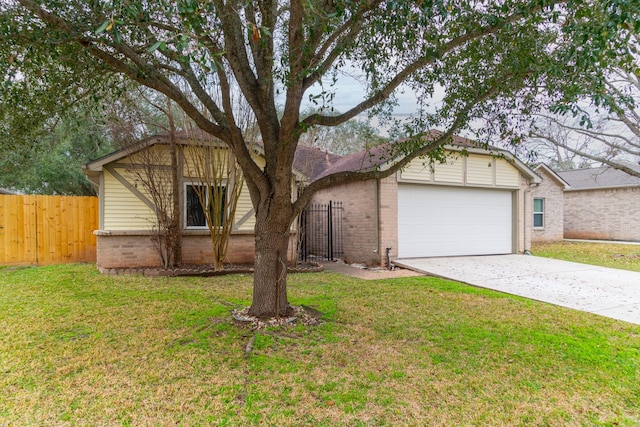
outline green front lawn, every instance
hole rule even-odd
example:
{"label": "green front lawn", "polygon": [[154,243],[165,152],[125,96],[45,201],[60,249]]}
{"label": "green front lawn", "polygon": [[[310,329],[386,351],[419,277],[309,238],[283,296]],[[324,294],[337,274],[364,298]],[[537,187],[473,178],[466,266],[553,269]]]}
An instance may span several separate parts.
{"label": "green front lawn", "polygon": [[48,268],[0,269],[0,425],[309,425],[313,426],[358,425],[631,425],[640,423],[640,326],[437,279],[424,277],[374,281],[363,281],[329,273],[291,275],[289,282],[292,303],[310,305],[325,313],[326,323],[320,326],[258,332],[251,353],[244,351],[254,332],[234,326],[228,310],[248,302],[252,276],[242,275],[213,278],[157,278],[100,276],[92,265],[67,265]]}
{"label": "green front lawn", "polygon": [[532,254],[538,256],[594,265],[640,272],[640,245],[617,244],[601,243],[575,242],[556,242],[554,243],[540,243],[532,245]]}

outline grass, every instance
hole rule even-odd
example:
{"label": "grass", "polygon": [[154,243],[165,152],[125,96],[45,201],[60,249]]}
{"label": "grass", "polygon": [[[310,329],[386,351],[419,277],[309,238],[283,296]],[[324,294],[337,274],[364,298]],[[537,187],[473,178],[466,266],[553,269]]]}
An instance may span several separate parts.
{"label": "grass", "polygon": [[640,272],[640,245],[579,242],[557,242],[553,243],[538,243],[532,245],[532,254],[538,256],[583,263],[588,264]]}
{"label": "grass", "polygon": [[279,425],[345,426],[460,425],[639,425],[640,416],[640,326],[428,277],[365,281],[329,273],[290,275],[289,288],[292,303],[310,305],[325,313],[326,323],[320,326],[258,332],[252,353],[245,354],[245,346],[255,332],[235,326],[229,319],[229,309],[248,303],[252,276],[241,275],[212,278],[157,278],[100,276],[92,265],[65,265],[0,271],[0,425]]}

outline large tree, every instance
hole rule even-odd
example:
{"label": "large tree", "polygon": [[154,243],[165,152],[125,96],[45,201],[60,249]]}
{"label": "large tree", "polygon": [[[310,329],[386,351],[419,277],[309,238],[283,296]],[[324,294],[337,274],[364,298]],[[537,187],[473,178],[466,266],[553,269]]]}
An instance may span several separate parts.
{"label": "large tree", "polygon": [[601,163],[640,178],[640,34],[635,34],[630,43],[635,51],[631,69],[615,68],[607,74],[604,88],[602,104],[596,108],[592,105],[585,105],[585,110],[574,116],[570,114],[558,115],[544,113],[535,118],[531,133],[532,140],[527,145],[534,150],[541,160],[549,160],[552,165],[561,169],[574,167],[586,162]]}
{"label": "large tree", "polygon": [[31,141],[20,145],[19,149],[13,146],[13,141],[9,135],[0,134],[0,186],[31,194],[85,195],[96,195],[93,187],[82,171],[81,166],[95,158],[113,151],[114,147],[103,126],[89,110],[80,108],[68,113],[53,123],[46,123],[40,126],[36,122],[30,131]]}
{"label": "large tree", "polygon": [[[104,87],[104,76],[119,75],[162,93],[174,101],[203,130],[227,144],[242,168],[256,214],[255,241],[256,252],[253,299],[250,314],[261,316],[280,316],[291,312],[286,289],[286,258],[290,225],[317,190],[341,182],[387,176],[415,156],[431,154],[455,132],[470,122],[482,127],[484,137],[507,132],[510,112],[530,112],[540,100],[569,104],[581,96],[583,75],[595,82],[610,58],[626,54],[626,37],[640,29],[636,0],[508,0],[490,1],[468,0],[392,1],[372,0],[190,0],[168,1],[117,0],[3,0],[0,5],[0,59],[5,67],[6,99],[18,105],[26,101],[18,95],[25,85],[36,86],[38,97],[76,97]],[[409,138],[393,145],[388,157],[400,158],[392,168],[333,174],[312,183],[294,201],[291,187],[293,158],[301,135],[315,127],[335,127],[363,113],[391,115],[398,90],[411,90],[419,97],[421,108],[408,124],[411,136],[436,126],[445,130],[437,139]],[[264,170],[255,163],[246,142],[245,130],[236,122],[236,102],[247,102],[260,130],[266,164]],[[341,94],[331,85],[345,70],[355,77],[351,80],[362,84],[362,98],[344,113],[333,115],[331,105]],[[319,106],[321,112],[302,118],[307,99]]]}

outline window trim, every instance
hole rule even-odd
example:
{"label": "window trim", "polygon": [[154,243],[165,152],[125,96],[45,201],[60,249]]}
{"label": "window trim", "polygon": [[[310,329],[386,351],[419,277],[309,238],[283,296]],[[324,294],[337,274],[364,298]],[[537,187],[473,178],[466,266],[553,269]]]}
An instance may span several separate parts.
{"label": "window trim", "polygon": [[[537,197],[533,199],[532,209],[533,213],[533,228],[536,229],[544,229],[545,227],[545,207],[546,203],[545,198],[541,198]],[[540,200],[542,204],[541,209],[540,211],[536,211],[536,200]],[[540,215],[542,221],[542,225],[537,226],[536,223],[536,216]]]}
{"label": "window trim", "polygon": [[[207,185],[200,180],[194,180],[196,179],[184,183],[183,212],[184,230],[210,230],[205,219],[205,224],[201,226],[197,225],[188,225],[188,199],[187,195],[189,186],[200,186]],[[228,190],[228,184],[226,179],[220,184],[225,188],[225,192],[229,191]],[[209,193],[206,197],[210,197]]]}

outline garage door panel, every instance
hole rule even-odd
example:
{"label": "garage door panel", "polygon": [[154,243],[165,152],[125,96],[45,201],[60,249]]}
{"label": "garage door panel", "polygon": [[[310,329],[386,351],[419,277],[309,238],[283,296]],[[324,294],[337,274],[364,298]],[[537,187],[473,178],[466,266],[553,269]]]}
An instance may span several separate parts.
{"label": "garage door panel", "polygon": [[398,227],[399,257],[441,256],[497,254],[511,253],[513,244],[512,233],[513,202],[511,192],[459,187],[439,187],[424,185],[403,185],[398,186]]}

